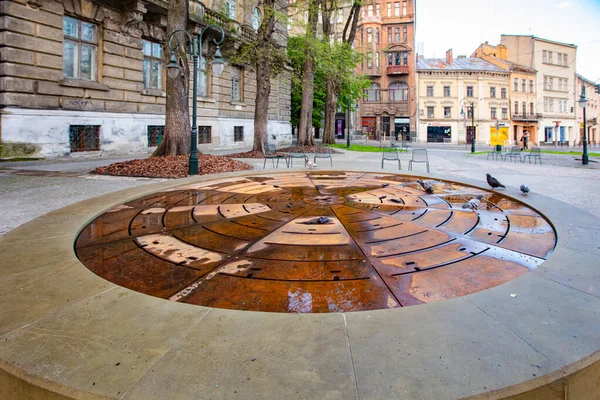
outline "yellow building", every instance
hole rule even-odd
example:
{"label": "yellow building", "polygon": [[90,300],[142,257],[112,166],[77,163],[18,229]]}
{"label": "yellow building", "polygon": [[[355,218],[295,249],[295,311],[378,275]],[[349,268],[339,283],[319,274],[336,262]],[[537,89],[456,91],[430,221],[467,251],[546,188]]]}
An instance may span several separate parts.
{"label": "yellow building", "polygon": [[539,144],[539,121],[540,115],[537,108],[536,69],[518,64],[507,60],[507,48],[503,45],[494,46],[486,42],[478,47],[472,55],[472,57],[479,57],[505,70],[510,72],[509,98],[510,110],[510,126],[507,130],[507,142],[497,144],[510,145],[520,145],[525,132],[529,132],[529,143]]}

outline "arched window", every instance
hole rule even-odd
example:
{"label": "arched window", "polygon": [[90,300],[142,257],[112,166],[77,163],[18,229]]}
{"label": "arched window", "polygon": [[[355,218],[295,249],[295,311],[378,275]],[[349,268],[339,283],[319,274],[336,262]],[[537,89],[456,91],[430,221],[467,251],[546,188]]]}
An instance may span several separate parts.
{"label": "arched window", "polygon": [[403,82],[397,82],[389,85],[389,101],[408,101],[408,85]]}
{"label": "arched window", "polygon": [[261,20],[261,15],[260,10],[256,7],[255,6],[252,12],[252,24],[253,28],[257,31],[260,26]]}
{"label": "arched window", "polygon": [[380,93],[380,88],[379,84],[373,83],[371,87],[369,89],[365,89],[364,92],[364,101],[367,102],[377,102],[381,100]]}

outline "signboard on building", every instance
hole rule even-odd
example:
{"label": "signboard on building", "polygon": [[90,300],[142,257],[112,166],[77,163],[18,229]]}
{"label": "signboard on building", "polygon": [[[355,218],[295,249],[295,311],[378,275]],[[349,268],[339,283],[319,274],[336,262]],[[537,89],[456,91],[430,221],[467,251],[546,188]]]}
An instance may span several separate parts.
{"label": "signboard on building", "polygon": [[492,146],[499,145],[504,145],[506,140],[507,142],[509,138],[508,127],[502,126],[500,127],[498,131],[497,131],[495,126],[491,126],[493,127],[490,127],[490,143]]}

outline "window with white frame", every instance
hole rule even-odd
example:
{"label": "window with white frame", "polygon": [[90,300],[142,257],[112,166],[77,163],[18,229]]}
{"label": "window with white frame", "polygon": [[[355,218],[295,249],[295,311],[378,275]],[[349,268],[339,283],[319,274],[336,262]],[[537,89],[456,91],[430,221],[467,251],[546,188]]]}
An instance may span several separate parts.
{"label": "window with white frame", "polygon": [[231,101],[242,101],[242,73],[240,67],[232,67],[231,82]]}
{"label": "window with white frame", "polygon": [[392,66],[393,64],[393,53],[389,52],[391,53],[388,53],[388,66]]}
{"label": "window with white frame", "polygon": [[380,4],[376,4],[376,9],[375,13],[377,17],[378,16],[379,18],[380,14]]}
{"label": "window with white frame", "polygon": [[369,89],[365,89],[363,95],[364,93],[364,101],[367,102],[375,102],[380,101],[380,87],[377,83],[373,83]]}
{"label": "window with white frame", "polygon": [[548,112],[549,110],[549,100],[548,98],[544,98],[544,112]]}
{"label": "window with white frame", "polygon": [[367,55],[367,68],[372,68],[373,66],[373,54],[370,52],[368,52]]}
{"label": "window with white frame", "polygon": [[376,68],[379,68],[380,66],[380,54],[381,53],[377,52],[375,54],[375,64]]}
{"label": "window with white frame", "polygon": [[568,66],[567,58],[567,54],[563,54],[563,64],[564,66]]}
{"label": "window with white frame", "polygon": [[405,16],[407,15],[407,1],[405,1],[407,0],[403,1],[402,6],[402,15]]}
{"label": "window with white frame", "polygon": [[466,89],[466,93],[467,97],[473,97],[474,93],[473,88],[473,86],[467,86]]}
{"label": "window with white frame", "polygon": [[63,29],[64,37],[63,48],[64,64],[63,69],[65,78],[80,79],[94,81],[97,79],[97,58],[98,30],[97,25],[66,16],[63,19]]}
{"label": "window with white frame", "polygon": [[543,63],[547,63],[547,52],[548,51],[544,50],[542,52],[542,61]]}
{"label": "window with white frame", "polygon": [[492,86],[491,88],[490,86],[490,96],[491,98],[495,98],[496,96],[496,87]]}
{"label": "window with white frame", "polygon": [[563,91],[563,79],[559,78],[557,79],[558,81],[558,89],[559,91]]}
{"label": "window with white frame", "polygon": [[233,20],[237,19],[236,18],[236,0],[226,0],[225,6],[226,8],[226,13],[229,18]]}
{"label": "window with white frame", "polygon": [[501,97],[502,99],[506,99],[507,97],[507,88],[501,88]]}
{"label": "window with white frame", "polygon": [[527,92],[527,86],[526,88],[527,84],[526,79],[522,79],[522,92],[525,93]]}
{"label": "window with white frame", "polygon": [[375,43],[378,44],[380,43],[380,30],[381,29],[377,28],[375,30]]}
{"label": "window with white frame", "polygon": [[427,91],[427,97],[433,97],[434,95],[434,86],[432,85],[428,85],[426,89]]}
{"label": "window with white frame", "polygon": [[530,93],[534,93],[534,82],[533,80],[529,80],[530,89]]}
{"label": "window with white frame", "polygon": [[446,97],[450,97],[451,95],[451,93],[450,86],[444,86],[443,89],[443,96]]}
{"label": "window with white frame", "polygon": [[158,43],[154,43],[146,40],[142,40],[143,44],[143,83],[145,88],[156,89],[162,89],[162,78],[163,74],[162,67],[163,63],[162,58],[162,46]]}
{"label": "window with white frame", "polygon": [[373,29],[369,27],[368,29],[367,27],[367,43],[372,43],[373,41]]}
{"label": "window with white frame", "polygon": [[549,64],[553,64],[553,52],[549,51],[548,52],[548,62]]}
{"label": "window with white frame", "polygon": [[504,120],[508,119],[508,109],[506,108],[502,108],[502,119]]}
{"label": "window with white frame", "polygon": [[387,16],[390,17],[392,16],[392,4],[388,2],[387,5]]}
{"label": "window with white frame", "polygon": [[533,115],[534,113],[534,103],[532,102],[530,102],[530,114]]}
{"label": "window with white frame", "polygon": [[369,17],[373,17],[374,13],[374,8],[373,4],[369,4],[371,5],[367,5],[367,16]]}
{"label": "window with white frame", "polygon": [[388,43],[392,43],[392,28],[390,27],[388,27]]}
{"label": "window with white frame", "polygon": [[491,114],[491,119],[497,119],[496,107],[492,107],[490,108]]}
{"label": "window with white frame", "polygon": [[554,112],[554,100],[555,99],[551,98],[549,100],[549,112]]}
{"label": "window with white frame", "polygon": [[514,104],[514,114],[517,115],[518,115],[519,111],[519,102],[515,101]]}
{"label": "window with white frame", "polygon": [[394,16],[400,16],[400,4],[399,2],[395,2],[394,5]]}
{"label": "window with white frame", "polygon": [[548,90],[553,90],[553,77],[548,77]]}
{"label": "window with white frame", "polygon": [[407,28],[405,25],[402,29],[403,31],[402,36],[403,34],[403,42],[407,42],[407,38],[408,36],[407,32]]}
{"label": "window with white frame", "polygon": [[514,86],[513,90],[516,92],[518,92],[519,80],[518,78],[514,78]]}
{"label": "window with white frame", "polygon": [[444,118],[449,118],[447,119],[451,118],[451,107],[444,107]]}
{"label": "window with white frame", "polygon": [[428,106],[427,109],[427,118],[434,118],[434,107],[432,106]]}
{"label": "window with white frame", "polygon": [[522,108],[522,112],[524,116],[526,115],[527,111],[527,106],[526,102],[522,102],[521,104]]}
{"label": "window with white frame", "polygon": [[395,42],[400,42],[400,27],[395,27],[395,33],[394,38]]}

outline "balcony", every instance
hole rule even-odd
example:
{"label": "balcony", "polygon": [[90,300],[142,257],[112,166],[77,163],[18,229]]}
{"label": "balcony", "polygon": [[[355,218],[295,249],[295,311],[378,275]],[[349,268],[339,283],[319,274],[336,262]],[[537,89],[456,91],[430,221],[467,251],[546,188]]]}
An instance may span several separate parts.
{"label": "balcony", "polygon": [[525,114],[521,113],[523,114],[513,114],[512,116],[512,120],[518,122],[535,122],[539,120],[542,116],[541,114],[531,114],[529,113]]}
{"label": "balcony", "polygon": [[409,74],[409,66],[397,65],[387,66],[387,75],[405,75]]}

